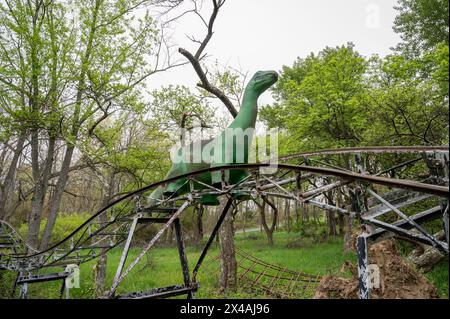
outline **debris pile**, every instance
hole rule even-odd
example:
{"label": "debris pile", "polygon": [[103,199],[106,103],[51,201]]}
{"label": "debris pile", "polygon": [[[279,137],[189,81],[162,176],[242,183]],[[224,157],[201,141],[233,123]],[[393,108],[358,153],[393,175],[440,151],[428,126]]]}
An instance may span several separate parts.
{"label": "debris pile", "polygon": [[[380,284],[378,288],[371,288],[371,298],[376,299],[423,299],[438,298],[437,290],[425,277],[409,265],[399,254],[393,240],[386,240],[379,243],[372,245],[369,250],[369,263],[378,265],[380,272]],[[348,263],[346,265],[352,273],[352,278],[347,278],[331,276],[327,276],[323,277],[316,291],[314,299],[358,299],[358,279],[356,267]]]}

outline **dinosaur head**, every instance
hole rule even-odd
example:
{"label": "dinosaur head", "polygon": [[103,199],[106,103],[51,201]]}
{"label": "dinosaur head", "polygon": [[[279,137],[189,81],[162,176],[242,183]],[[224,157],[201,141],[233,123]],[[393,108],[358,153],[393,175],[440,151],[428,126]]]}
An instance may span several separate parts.
{"label": "dinosaur head", "polygon": [[263,93],[275,83],[278,81],[278,73],[274,71],[259,71],[255,73],[255,74],[252,78],[248,84],[247,89],[248,89],[252,90],[260,95]]}

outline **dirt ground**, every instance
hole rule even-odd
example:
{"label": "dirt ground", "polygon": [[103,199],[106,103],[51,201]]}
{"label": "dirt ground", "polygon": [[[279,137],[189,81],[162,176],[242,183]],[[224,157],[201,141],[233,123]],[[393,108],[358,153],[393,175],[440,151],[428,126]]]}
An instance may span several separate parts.
{"label": "dirt ground", "polygon": [[[380,270],[380,288],[371,290],[371,299],[422,299],[439,298],[436,288],[430,284],[426,278],[407,263],[399,254],[393,240],[386,240],[379,243],[372,245],[369,250],[369,264],[377,264]],[[323,277],[315,294],[314,299],[354,299],[358,298],[358,284],[357,267],[347,262],[344,266],[352,272],[352,278],[329,276]]]}

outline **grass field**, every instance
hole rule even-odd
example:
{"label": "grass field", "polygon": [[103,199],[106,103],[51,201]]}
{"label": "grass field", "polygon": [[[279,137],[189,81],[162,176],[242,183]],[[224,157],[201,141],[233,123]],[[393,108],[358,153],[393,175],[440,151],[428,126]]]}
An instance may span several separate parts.
{"label": "grass field", "polygon": [[[279,265],[292,270],[321,275],[339,272],[342,264],[346,259],[356,263],[356,256],[352,254],[345,255],[342,248],[343,244],[341,238],[332,238],[323,243],[313,244],[300,240],[299,235],[294,233],[278,232],[274,234],[275,243],[273,247],[268,247],[264,233],[258,232],[236,234],[236,246],[250,253],[254,256],[268,263]],[[119,287],[118,293],[146,290],[150,288],[182,284],[181,268],[177,250],[173,248],[157,248],[150,251],[132,271]],[[197,298],[266,298],[266,295],[251,292],[240,289],[232,294],[222,295],[218,293],[218,287],[217,272],[219,268],[218,261],[213,258],[219,254],[217,244],[214,243],[198,275],[197,279],[201,286],[196,294]],[[81,265],[80,274],[80,289],[71,289],[71,298],[93,298],[93,271],[94,261]],[[429,279],[438,289],[441,296],[448,297],[448,258],[426,275]],[[60,284],[54,282],[30,285],[29,298],[57,298]],[[108,256],[107,288],[111,285],[120,256],[121,250],[114,250]],[[191,271],[201,252],[201,248],[187,246],[187,253]],[[131,249],[128,259],[128,263],[139,253],[139,249]],[[302,296],[305,298],[311,298],[312,294]]]}

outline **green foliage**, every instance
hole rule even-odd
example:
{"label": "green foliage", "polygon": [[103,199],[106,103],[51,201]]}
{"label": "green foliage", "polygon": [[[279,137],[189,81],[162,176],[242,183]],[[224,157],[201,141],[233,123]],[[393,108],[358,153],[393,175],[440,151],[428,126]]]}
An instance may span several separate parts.
{"label": "green foliage", "polygon": [[449,294],[449,259],[448,255],[440,262],[434,266],[432,270],[424,274],[427,279],[437,288],[439,295],[443,298],[448,298]]}
{"label": "green foliage", "polygon": [[280,154],[317,149],[363,145],[426,145],[447,144],[449,133],[448,120],[449,80],[448,76],[449,54],[448,45],[442,44],[420,57],[408,58],[403,55],[391,55],[382,60],[376,56],[366,59],[362,57],[354,49],[352,45],[325,49],[317,55],[312,54],[305,59],[298,59],[292,67],[283,67],[283,71],[279,82],[273,91],[276,102],[271,106],[263,107],[260,118],[270,127],[278,127],[283,129],[280,139]]}
{"label": "green foliage", "polygon": [[286,128],[297,149],[316,149],[340,146],[353,146],[359,144],[366,125],[365,107],[361,102],[366,86],[364,77],[367,67],[367,62],[354,49],[352,43],[345,46],[333,48],[326,48],[317,55],[312,54],[305,59],[298,59],[292,67],[284,67],[281,78],[274,91],[277,102],[273,108],[264,108],[260,116],[270,127],[279,126]]}
{"label": "green foliage", "polygon": [[210,106],[207,100],[191,92],[189,88],[177,85],[177,86],[170,85],[152,92],[152,104],[150,108],[154,117],[154,120],[160,124],[160,131],[173,131],[181,129],[182,123],[183,115],[187,115],[185,123],[185,129],[191,128],[194,124],[204,126],[209,126],[213,125],[214,119],[214,111]]}
{"label": "green foliage", "polygon": [[[30,144],[26,141],[21,160],[22,169],[32,168],[30,174],[21,174],[19,178],[27,180],[20,185],[30,185],[23,192],[30,194],[34,193],[35,204],[32,213],[36,215],[29,227],[37,230],[42,210],[42,203],[49,199],[51,215],[60,209],[63,188],[67,185],[70,164],[74,165],[89,163],[104,188],[102,201],[108,201],[107,194],[133,188],[147,181],[164,176],[166,167],[163,163],[161,149],[165,149],[163,138],[156,130],[145,130],[144,114],[146,104],[143,97],[146,79],[155,73],[170,67],[167,62],[160,63],[161,41],[154,19],[150,14],[149,3],[135,0],[93,0],[65,1],[11,0],[0,2],[0,139],[10,141],[24,132],[32,136]],[[53,172],[62,171],[52,182],[57,190],[50,199],[45,171]],[[108,188],[107,178],[120,180],[115,187]],[[133,126],[132,120],[138,121],[139,125]],[[52,231],[50,221],[47,236]],[[133,131],[145,131],[139,135]],[[71,157],[77,157],[78,164]]]}
{"label": "green foliage", "polygon": [[304,247],[308,245],[311,245],[325,241],[328,236],[328,230],[327,225],[319,222],[313,221],[300,221],[292,225],[292,230],[300,236],[293,241],[288,243],[288,247],[293,248]]}
{"label": "green foliage", "polygon": [[437,88],[435,90],[437,97],[442,97],[448,101],[449,95],[449,44],[439,44],[434,50],[429,53],[425,54],[424,59],[425,63],[429,66],[430,81],[435,84]]}
{"label": "green foliage", "polygon": [[400,0],[398,6],[394,7],[399,11],[394,23],[394,30],[401,35],[403,41],[398,48],[404,52],[416,55],[424,51],[430,50],[443,43],[449,45],[449,2],[446,0]]}
{"label": "green foliage", "polygon": [[10,271],[0,270],[0,299],[7,299],[11,298],[11,295],[14,284],[16,277],[16,273]]}
{"label": "green foliage", "polygon": [[95,134],[95,138],[87,138],[80,146],[83,152],[93,161],[102,164],[100,169],[105,175],[112,174],[119,175],[126,177],[121,185],[121,192],[129,191],[163,178],[169,166],[169,151],[171,143],[167,136],[159,132],[152,121],[143,120],[144,114],[132,112],[131,111],[124,114],[113,122],[106,122],[98,127]]}
{"label": "green foliage", "polygon": [[394,55],[386,57],[384,61],[379,60],[372,65],[372,87],[367,96],[366,104],[368,108],[367,116],[371,124],[364,137],[365,140],[372,140],[374,144],[388,143],[389,145],[438,144],[446,144],[448,139],[448,72],[443,69],[448,66],[448,46],[442,45],[420,58],[408,59],[403,56]]}
{"label": "green foliage", "polygon": [[[212,72],[210,82],[216,87],[224,93],[235,105],[240,107],[242,100],[245,88],[244,86],[247,79],[247,74],[244,74],[230,67],[221,67],[217,61],[214,67],[214,71]],[[209,96],[210,94],[202,89],[203,96]]]}
{"label": "green foliage", "polygon": [[[127,14],[136,3],[132,0],[93,1],[89,0],[62,2],[52,2],[44,6],[38,1],[13,0],[0,4],[0,25],[1,35],[0,60],[9,63],[1,63],[0,72],[2,84],[6,84],[10,89],[3,92],[2,106],[12,123],[20,123],[22,130],[26,127],[44,129],[76,143],[73,123],[80,125],[101,111],[93,99],[94,91],[98,102],[106,95],[114,98],[113,109],[125,108],[131,104],[129,99],[135,99],[137,94],[134,88],[142,88],[142,78],[152,70],[145,57],[155,51],[157,40],[157,32],[152,18],[147,14],[140,18]],[[81,101],[74,89],[79,91],[85,98]],[[35,15],[38,20],[33,23]]]}
{"label": "green foliage", "polygon": [[[65,213],[60,214],[55,224],[52,236],[52,241],[55,243],[60,241],[65,238],[88,219],[92,216],[87,213]],[[18,232],[24,237],[27,232],[28,228],[28,224],[23,224],[18,228]],[[44,231],[46,219],[41,224],[40,232],[42,233]],[[92,232],[96,229],[91,229]]]}

